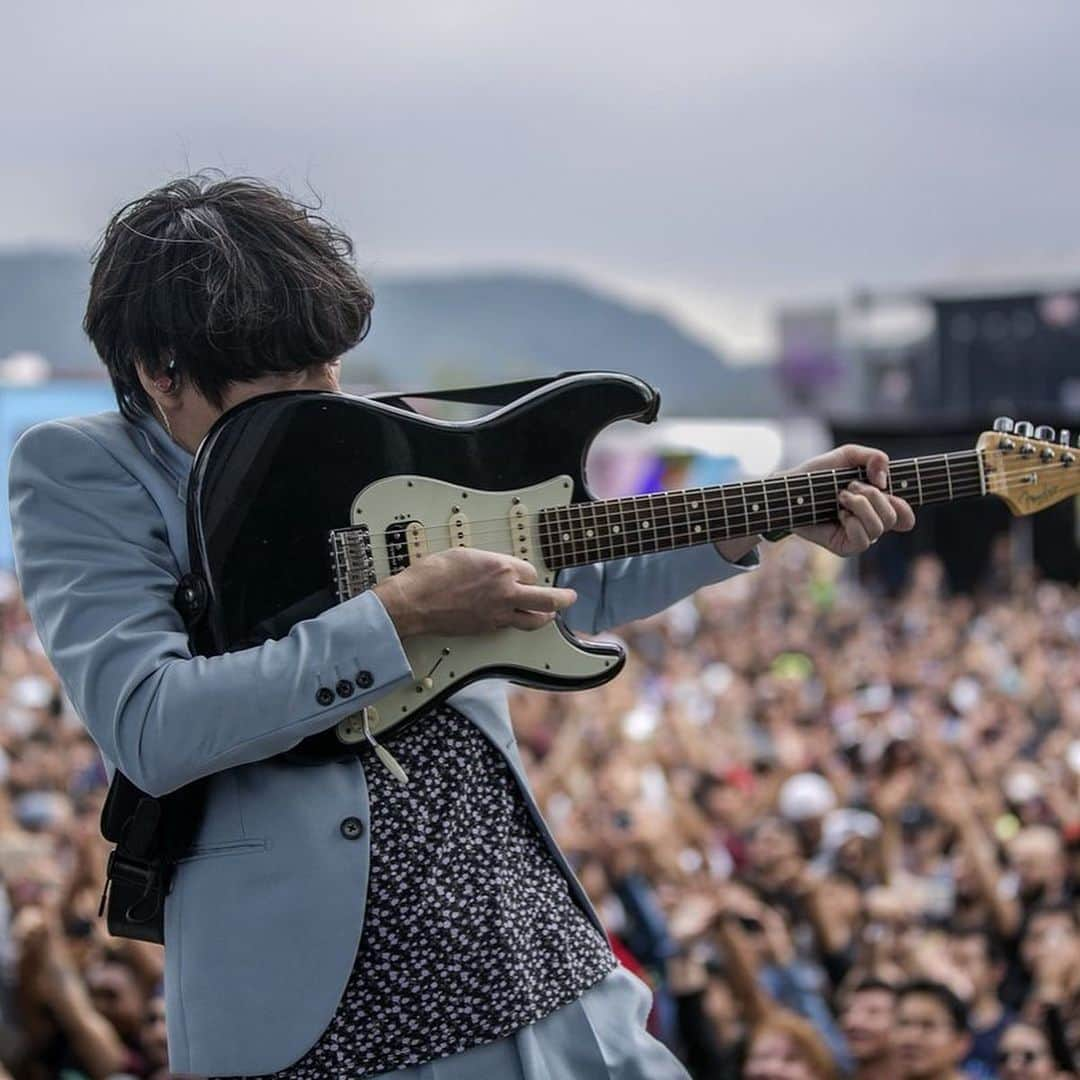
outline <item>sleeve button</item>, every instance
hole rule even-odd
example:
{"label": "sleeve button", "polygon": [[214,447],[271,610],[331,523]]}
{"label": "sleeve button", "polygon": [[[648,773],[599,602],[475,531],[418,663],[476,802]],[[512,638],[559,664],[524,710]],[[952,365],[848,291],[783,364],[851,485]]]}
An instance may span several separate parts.
{"label": "sleeve button", "polygon": [[374,680],[370,671],[362,670],[356,674],[356,684],[361,688],[366,689],[373,685]]}
{"label": "sleeve button", "polygon": [[352,816],[344,818],[340,825],[341,834],[347,839],[352,840],[358,839],[363,833],[364,829],[363,822],[357,817]]}
{"label": "sleeve button", "polygon": [[342,698],[347,698],[352,695],[354,688],[353,684],[350,680],[342,679],[336,683],[336,691],[338,696]]}
{"label": "sleeve button", "polygon": [[320,687],[316,694],[316,700],[319,705],[326,706],[332,704],[335,699],[333,691],[328,687]]}

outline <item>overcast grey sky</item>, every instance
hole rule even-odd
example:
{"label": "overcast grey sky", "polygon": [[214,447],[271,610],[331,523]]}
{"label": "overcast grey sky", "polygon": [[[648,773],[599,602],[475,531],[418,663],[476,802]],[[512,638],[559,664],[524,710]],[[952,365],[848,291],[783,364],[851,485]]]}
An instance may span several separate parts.
{"label": "overcast grey sky", "polygon": [[4,0],[0,28],[0,245],[91,245],[112,209],[172,175],[206,165],[265,176],[302,192],[309,181],[326,199],[326,212],[354,234],[361,267],[374,274],[415,266],[540,266],[574,270],[669,305],[737,351],[761,345],[772,302],[838,297],[855,285],[909,284],[981,271],[1040,270],[1080,264],[1080,5],[1074,0],[825,0],[753,4],[711,0],[546,0],[519,4],[486,0],[306,0],[187,0],[182,4],[111,0],[101,3]]}

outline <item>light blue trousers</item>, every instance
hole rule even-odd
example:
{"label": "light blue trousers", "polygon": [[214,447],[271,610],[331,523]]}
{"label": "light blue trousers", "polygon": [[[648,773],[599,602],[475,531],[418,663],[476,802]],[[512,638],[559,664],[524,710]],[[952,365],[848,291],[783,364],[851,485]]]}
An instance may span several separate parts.
{"label": "light blue trousers", "polygon": [[621,965],[572,1003],[505,1038],[430,1063],[382,1074],[376,1080],[690,1080],[688,1073],[672,1053],[644,1030],[653,995],[647,985]]}

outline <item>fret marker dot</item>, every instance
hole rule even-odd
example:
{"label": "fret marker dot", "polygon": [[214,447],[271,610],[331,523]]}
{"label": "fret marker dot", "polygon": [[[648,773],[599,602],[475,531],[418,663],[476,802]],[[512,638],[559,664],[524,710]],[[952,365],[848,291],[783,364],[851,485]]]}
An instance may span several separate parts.
{"label": "fret marker dot", "polygon": [[570,539],[570,534],[568,533],[564,533],[562,537],[564,541],[569,541]]}
{"label": "fret marker dot", "polygon": [[613,525],[612,528],[613,532],[617,533],[620,531],[620,527],[617,525]]}
{"label": "fret marker dot", "polygon": [[647,520],[642,522],[642,528],[648,528],[650,523]]}
{"label": "fret marker dot", "polygon": [[586,536],[591,538],[594,534],[593,535],[593,530],[589,529],[586,532]]}
{"label": "fret marker dot", "polygon": [[691,505],[691,509],[697,510],[696,509],[698,508],[698,504],[697,502],[693,502],[689,505]]}
{"label": "fret marker dot", "polygon": [[799,496],[796,501],[798,505],[802,505],[804,501],[803,497]]}
{"label": "fret marker dot", "polygon": [[755,503],[751,506],[752,511],[757,511],[759,507],[759,504]]}
{"label": "fret marker dot", "polygon": [[901,488],[906,488],[908,485],[908,481],[906,480],[902,480],[900,484]]}
{"label": "fret marker dot", "polygon": [[696,525],[694,529],[695,532],[700,532],[702,527],[700,526],[702,525]]}

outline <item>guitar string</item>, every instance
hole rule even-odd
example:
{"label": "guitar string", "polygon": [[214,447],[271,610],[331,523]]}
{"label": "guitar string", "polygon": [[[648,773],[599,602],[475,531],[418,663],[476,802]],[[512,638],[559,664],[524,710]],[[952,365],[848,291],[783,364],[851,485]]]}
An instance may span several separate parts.
{"label": "guitar string", "polygon": [[[703,489],[680,489],[679,491],[654,493],[659,497],[669,496],[666,507],[650,503],[658,528],[682,528],[687,523],[694,524],[689,515],[703,515],[706,519],[714,513],[723,514],[739,523],[748,522],[751,515],[765,513],[734,505],[730,503],[732,496],[738,502],[739,494],[708,496],[697,501],[704,503],[704,511],[694,510],[688,505],[690,496]],[[554,517],[540,523],[549,526],[549,540],[556,544],[568,544],[596,539],[588,536],[588,529],[604,529],[623,512],[616,508],[604,511],[606,520],[596,516],[593,522],[579,520],[563,526]],[[954,477],[929,477],[921,482],[922,503],[951,490],[954,498],[982,494],[982,477],[959,475]],[[508,519],[481,519],[475,524],[482,525],[487,522],[498,523],[496,528],[474,528],[470,522],[465,527],[472,540],[504,537],[512,525]],[[745,492],[747,500],[756,495],[758,504],[764,502],[768,513],[782,514],[787,507],[793,505],[788,492],[768,491],[764,500],[759,493]],[[1008,478],[1064,467],[1059,463],[1031,466],[1005,472]],[[539,519],[540,514],[600,505],[586,502],[568,504],[519,519],[532,522]],[[434,525],[425,527],[425,537],[439,540],[439,533],[456,531],[454,526]],[[835,501],[836,493],[830,480],[828,492],[814,491],[814,503],[818,498]],[[800,521],[797,511],[793,518],[799,525],[812,524],[815,516],[811,505],[811,517]],[[372,539],[372,545],[384,545],[388,551],[391,543],[379,535]],[[684,505],[678,505],[670,501],[677,496],[682,497]],[[673,524],[671,519],[678,514],[681,524]],[[767,515],[762,523],[768,530],[770,523]],[[768,496],[780,496],[780,501],[774,503]],[[894,485],[890,493],[896,495],[900,488]],[[796,479],[800,476],[827,475],[826,474],[796,474]],[[649,496],[634,496],[633,499],[642,500]],[[395,542],[407,547],[407,540]],[[569,532],[570,540],[560,539]],[[747,481],[746,484],[756,484],[761,481]],[[665,515],[669,521],[660,521]],[[974,489],[965,485],[974,484]],[[996,494],[988,489],[987,494]],[[624,532],[618,535],[631,535]]]}
{"label": "guitar string", "polygon": [[[584,563],[671,550],[672,541],[684,539],[680,534],[688,528],[687,523],[663,522],[648,534],[625,532],[617,535],[627,539],[624,544],[608,533],[589,537],[583,533],[576,534],[569,540],[562,540],[565,531],[537,539],[540,547],[547,547],[550,557],[546,560],[549,566],[562,556],[581,554],[586,556]],[[818,522],[814,514],[804,517],[794,516],[786,527],[795,528],[816,524],[828,524],[837,520],[833,518]],[[727,539],[736,539],[756,534],[759,530],[748,528],[746,532],[735,531],[727,537],[703,538],[701,544]],[[953,490],[955,499],[981,494],[981,484],[962,490],[955,484]],[[483,550],[520,557],[520,547],[510,552],[500,542],[500,546],[486,545]],[[639,550],[618,552],[617,547],[638,547],[649,542],[649,538],[658,538],[658,546]],[[454,549],[452,547],[437,547],[428,544],[428,554]],[[588,547],[598,548],[595,560],[588,557]],[[689,543],[678,543],[675,547],[690,547],[698,545]],[[611,549],[610,553],[601,554],[600,547]],[[389,551],[389,544],[385,544],[381,555]],[[462,545],[467,548],[477,548],[475,543]],[[506,534],[498,533],[498,540],[503,541]],[[558,551],[562,546],[572,549],[566,552]],[[941,493],[947,492],[947,486],[942,486]],[[686,532],[686,539],[695,534]]]}
{"label": "guitar string", "polygon": [[[558,510],[612,503],[652,505],[651,500],[677,495],[701,493],[703,499],[724,500],[740,497],[740,492],[733,489],[764,484],[779,484],[785,481],[800,483],[823,481],[833,487],[833,474],[836,473],[836,485],[844,485],[861,477],[861,469],[849,466],[842,469],[832,470],[817,470],[809,472],[767,477],[711,487],[692,488],[641,494],[617,499],[565,504],[551,509]],[[949,454],[940,454],[910,459],[900,459],[890,462],[890,469],[918,462],[920,466],[931,468],[944,463]],[[981,451],[960,451],[952,453],[952,460],[959,467],[977,464],[977,456]],[[507,516],[498,518],[484,518],[466,522],[467,527],[473,532],[480,526],[490,524],[504,528],[511,519]],[[443,530],[454,531],[455,527],[447,524],[438,524],[426,527],[426,531],[430,533]],[[531,522],[547,511],[537,511],[512,520]],[[784,493],[766,490],[766,495],[775,495]]]}
{"label": "guitar string", "polygon": [[[923,484],[922,494],[923,498],[921,505],[928,503],[938,496],[950,492],[951,486],[951,496],[955,499],[977,496],[983,494],[981,479],[966,478],[957,478],[951,485],[947,482],[927,482]],[[562,529],[556,539],[554,535],[538,538],[541,545],[546,543],[552,555],[558,557],[561,553],[554,549],[561,546],[577,546],[579,542],[584,542],[584,546],[595,546],[599,548],[603,542],[608,547],[611,536],[589,537],[579,531],[568,541],[561,540],[561,536],[566,534]],[[680,521],[669,521],[658,524],[656,533],[650,534],[655,537],[659,536],[661,544],[668,543],[676,538],[676,534],[694,523],[687,520]],[[1006,482],[1016,477],[1062,468],[1060,462],[1055,464],[1034,465],[1004,471],[995,475],[1005,478]],[[829,522],[815,522],[815,515],[812,511],[809,517],[803,518],[798,514],[793,515],[789,524],[784,527],[798,528],[807,525],[827,523]],[[662,549],[658,547],[651,552],[645,551],[626,552],[623,556],[613,552],[605,558],[617,558],[632,554],[649,554]],[[503,554],[516,554],[500,548],[491,547],[483,549]],[[746,533],[733,535],[730,539],[751,535],[757,530],[750,530]],[[632,538],[636,545],[646,538],[638,534]],[[745,511],[739,510],[734,516],[746,518]],[[506,534],[500,529],[493,534],[501,538]],[[986,494],[1000,494],[1000,492],[989,490],[989,483]],[[627,537],[630,543],[631,534],[622,532],[621,536]],[[666,537],[660,535],[665,529],[671,534]],[[682,544],[681,547],[697,546],[693,544]],[[383,546],[388,549],[390,544],[384,542]],[[703,544],[711,541],[707,539],[700,542]],[[569,506],[584,505],[589,504],[569,504]],[[434,550],[450,550],[446,548],[438,548]],[[597,562],[601,560],[598,552]],[[687,538],[694,534],[688,533]],[[377,540],[373,547],[377,545]]]}
{"label": "guitar string", "polygon": [[[958,477],[950,484],[947,479],[941,481],[929,479],[922,484],[922,505],[943,494],[951,492],[953,499],[982,495],[982,484],[981,479],[967,477]],[[548,522],[552,526],[548,536],[540,538],[541,542],[547,541],[551,546],[593,541],[599,538],[587,536],[588,528],[598,526],[603,529],[605,524],[597,520],[596,526],[591,526],[586,523],[574,524],[568,530],[554,522]],[[1032,465],[995,474],[999,477],[1003,475],[1007,481],[1015,478],[1062,468],[1060,463],[1043,465]],[[484,519],[500,522],[501,528],[493,529],[468,530],[473,534],[470,539],[484,538],[488,536],[505,537],[505,530],[509,528],[509,524],[498,519]],[[671,530],[684,528],[689,524],[695,524],[687,518],[682,518],[678,521],[671,520],[671,510],[679,511],[672,507],[666,511],[669,521],[658,521],[657,528]],[[749,516],[745,509],[731,506],[729,517],[734,517],[736,525],[749,525]],[[800,527],[814,523],[815,515],[812,511],[809,517],[801,518],[799,514],[792,515],[791,522],[783,523],[785,527]],[[425,535],[436,534],[444,527],[433,526],[425,528]],[[380,544],[388,550],[390,544],[380,538],[374,538],[373,547]],[[571,509],[576,506],[589,506],[588,502],[568,505],[554,509]],[[729,538],[734,538],[738,535],[750,535],[757,530],[751,530],[744,534],[735,534]],[[571,539],[565,541],[560,538],[570,531]],[[826,498],[835,500],[835,494],[831,491]],[[657,518],[664,517],[665,511],[661,508]],[[711,505],[706,510],[716,509],[721,505],[717,503],[715,507]],[[1001,494],[988,488],[987,494]],[[618,535],[631,536],[625,532]],[[768,529],[768,520],[763,522]],[[509,555],[513,552],[501,552]],[[405,541],[398,543],[405,545]]]}

